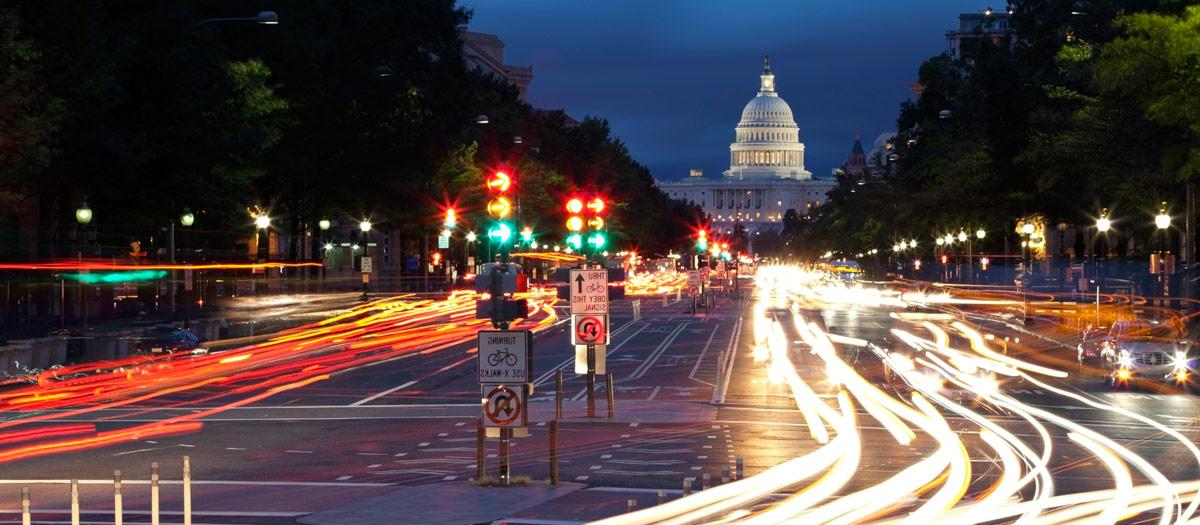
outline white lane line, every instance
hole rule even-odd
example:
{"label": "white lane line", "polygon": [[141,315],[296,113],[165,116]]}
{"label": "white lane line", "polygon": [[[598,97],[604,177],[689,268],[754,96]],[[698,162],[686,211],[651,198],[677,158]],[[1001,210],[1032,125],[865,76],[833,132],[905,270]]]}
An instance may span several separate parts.
{"label": "white lane line", "polygon": [[354,477],[350,475],[344,475],[337,478],[335,479],[338,481],[345,481],[350,479]]}
{"label": "white lane line", "polygon": [[234,451],[245,451],[248,449],[241,447],[225,447],[225,450]]}
{"label": "white lane line", "polygon": [[135,450],[116,453],[112,454],[113,457],[133,454],[151,451],[158,450],[157,448],[147,448],[143,449],[139,449]]}
{"label": "white lane line", "polygon": [[288,453],[299,454],[312,454],[313,452],[314,451],[302,450],[287,450],[284,452]]}
{"label": "white lane line", "polygon": [[416,379],[403,384],[381,392],[363,399],[350,404],[349,406],[360,406],[390,394],[408,387],[418,382]]}
{"label": "white lane line", "polygon": [[713,396],[710,400],[710,404],[724,404],[725,394],[728,388],[737,352],[738,345],[743,324],[743,317],[739,316],[734,328],[734,332],[729,345],[725,353],[725,370],[718,370],[718,374],[724,374],[721,391],[714,390]]}
{"label": "white lane line", "polygon": [[644,376],[649,369],[669,347],[679,335],[690,323],[684,322],[679,324],[632,374],[626,378],[617,382],[623,382],[638,379]]}
{"label": "white lane line", "polygon": [[656,386],[646,400],[647,401],[653,401],[660,391],[662,387],[660,386]]}
{"label": "white lane line", "polygon": [[[689,379],[704,384],[715,387],[715,385],[706,381],[700,380],[695,378],[699,368],[703,362],[705,356],[711,345],[721,323],[718,322],[713,328],[713,330],[697,360],[696,364],[689,375]],[[721,374],[721,371],[717,369],[717,374]]]}

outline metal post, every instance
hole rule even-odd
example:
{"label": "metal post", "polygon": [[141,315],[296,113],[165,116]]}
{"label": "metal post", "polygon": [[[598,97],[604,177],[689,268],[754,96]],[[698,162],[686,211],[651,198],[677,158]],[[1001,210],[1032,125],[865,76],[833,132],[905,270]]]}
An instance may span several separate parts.
{"label": "metal post", "polygon": [[500,463],[499,468],[500,486],[509,486],[511,481],[510,442],[512,430],[506,427],[500,429],[500,446],[499,455]]}
{"label": "metal post", "polygon": [[682,496],[687,496],[691,494],[692,486],[692,479],[683,479]]}
{"label": "metal post", "polygon": [[22,525],[31,525],[30,495],[30,492],[28,487],[23,487],[21,490],[21,503]]}
{"label": "metal post", "polygon": [[549,469],[549,483],[552,485],[557,485],[559,481],[558,454],[558,419],[549,421],[550,462]]}
{"label": "metal post", "polygon": [[159,468],[157,462],[152,462],[151,469],[151,521],[152,525],[159,525],[160,521],[159,476]]}
{"label": "metal post", "polygon": [[632,512],[636,509],[637,505],[637,503],[636,499],[627,499],[627,512]]}
{"label": "metal post", "polygon": [[727,463],[722,465],[722,470],[721,483],[724,484],[730,482],[730,467]]}
{"label": "metal post", "polygon": [[561,369],[556,371],[555,376],[555,389],[556,419],[561,419],[562,417],[563,382],[563,373]]}
{"label": "metal post", "polygon": [[73,479],[70,483],[70,521],[71,525],[80,525],[79,489],[78,480]]}
{"label": "metal post", "polygon": [[595,356],[596,349],[594,344],[589,344],[587,347],[587,417],[591,418],[595,418],[595,383],[596,379],[595,366],[596,361]]}
{"label": "metal post", "polygon": [[739,457],[735,459],[735,479],[740,480],[745,479],[744,472],[744,462],[743,458]]}
{"label": "metal post", "polygon": [[711,486],[711,478],[709,473],[703,473],[702,476],[701,490],[708,490]]}
{"label": "metal post", "polygon": [[121,477],[120,470],[114,470],[114,483],[113,487],[114,493],[114,525],[122,525],[123,521],[123,501],[121,489]]}
{"label": "metal post", "polygon": [[615,410],[614,405],[614,397],[615,399],[614,387],[613,374],[606,374],[607,407],[607,416],[609,420],[614,419]]}
{"label": "metal post", "polygon": [[[169,311],[173,318],[176,311],[176,292],[177,274],[176,270],[172,267],[170,274],[168,293]],[[168,259],[171,265],[175,265],[175,224],[172,220],[168,227],[169,232],[168,239]]]}
{"label": "metal post", "polygon": [[481,482],[486,476],[485,464],[486,460],[486,452],[485,429],[481,418],[477,418],[477,429],[476,444],[477,448],[476,479]]}
{"label": "metal post", "polygon": [[191,479],[190,460],[189,456],[184,456],[183,459],[183,515],[184,525],[192,525],[191,498]]}
{"label": "metal post", "polygon": [[657,504],[661,505],[662,504],[666,502],[666,491],[664,490],[658,490],[657,495]]}

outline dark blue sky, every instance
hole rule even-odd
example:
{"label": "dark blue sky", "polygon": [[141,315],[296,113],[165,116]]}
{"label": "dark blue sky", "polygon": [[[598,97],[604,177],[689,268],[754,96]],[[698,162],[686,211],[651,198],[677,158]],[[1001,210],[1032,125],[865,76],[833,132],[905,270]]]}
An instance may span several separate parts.
{"label": "dark blue sky", "polygon": [[592,115],[606,118],[637,160],[650,167],[657,179],[686,177],[688,168],[702,168],[709,178],[728,168],[728,147],[744,104],[757,93],[762,55],[770,53],[779,93],[791,105],[806,147],[806,168],[819,177],[829,177],[831,169],[842,164],[850,149],[856,129],[861,129],[867,149],[881,132],[894,131],[899,103],[914,96],[905,85],[915,79],[920,62],[945,50],[945,31],[956,26],[958,13],[980,11],[987,6],[980,0],[793,0],[771,1],[663,0],[463,0],[462,4],[475,11],[470,30],[498,34],[506,44],[506,63],[535,67],[528,98],[537,108],[564,109],[576,118]]}

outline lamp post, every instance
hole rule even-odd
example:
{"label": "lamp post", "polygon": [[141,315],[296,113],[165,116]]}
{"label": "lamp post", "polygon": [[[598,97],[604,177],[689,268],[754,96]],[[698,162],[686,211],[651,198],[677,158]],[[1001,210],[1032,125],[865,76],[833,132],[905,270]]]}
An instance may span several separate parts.
{"label": "lamp post", "polygon": [[[257,263],[265,263],[269,257],[269,230],[271,223],[270,217],[264,212],[254,217],[254,223],[256,228],[257,242]],[[268,272],[266,268],[262,268],[263,280],[261,290],[266,291],[268,280]],[[256,289],[256,296],[258,292]]]}
{"label": "lamp post", "polygon": [[[80,207],[75,210],[75,217],[77,222],[75,240],[75,249],[77,261],[81,261],[82,254],[79,237],[81,232],[86,236],[87,226],[93,220],[93,213],[87,203],[85,194],[81,201]],[[77,301],[80,305],[82,325],[85,335],[87,330],[87,308],[83,289],[84,283],[80,280],[77,285]],[[60,301],[61,307],[60,324],[65,325],[66,306],[65,303],[65,281],[62,281],[60,289]]]}
{"label": "lamp post", "polygon": [[[935,238],[935,244],[937,248],[935,250],[935,257],[940,258],[945,257],[945,248],[944,248],[946,241],[944,237],[938,236],[940,237]],[[943,281],[945,281],[945,265],[943,262]],[[941,252],[940,254],[937,252]]]}
{"label": "lamp post", "polygon": [[1167,204],[1165,201],[1161,203],[1158,214],[1155,217],[1155,223],[1156,227],[1161,233],[1158,263],[1155,269],[1157,271],[1159,284],[1158,286],[1160,296],[1164,298],[1163,304],[1168,293],[1167,280],[1166,276],[1168,268],[1167,259],[1170,253],[1169,238],[1169,229],[1171,225],[1171,217],[1167,212]]}
{"label": "lamp post", "polygon": [[370,279],[368,270],[373,270],[372,262],[369,256],[369,249],[368,234],[371,230],[373,226],[369,219],[363,219],[359,224],[359,228],[361,232],[361,237],[360,242],[363,247],[363,254],[360,259],[360,270],[362,270],[362,294],[361,299],[364,301],[368,300],[369,281]]}
{"label": "lamp post", "polygon": [[[971,243],[968,243],[968,255],[971,271],[970,280],[972,284],[978,283],[977,275],[972,257],[973,257],[972,249],[973,247]],[[986,238],[986,230],[981,228],[976,230],[975,235],[975,239],[981,242]]]}
{"label": "lamp post", "polygon": [[1024,252],[1023,255],[1023,280],[1029,279],[1031,283],[1032,276],[1031,265],[1032,248],[1031,243],[1032,235],[1035,231],[1035,226],[1030,222],[1026,222],[1022,225],[1021,232],[1025,239],[1023,243]]}
{"label": "lamp post", "polygon": [[[1103,259],[1098,253],[1096,246],[1096,239],[1093,239],[1093,245],[1094,275],[1096,286],[1097,300],[1096,323],[1099,327],[1099,295],[1103,280],[1100,263]],[[1104,246],[1106,250],[1108,246],[1107,237],[1112,225],[1112,222],[1109,216],[1109,212],[1107,208],[1103,208],[1095,224],[1097,232],[1097,238],[1102,237],[1105,239]]]}

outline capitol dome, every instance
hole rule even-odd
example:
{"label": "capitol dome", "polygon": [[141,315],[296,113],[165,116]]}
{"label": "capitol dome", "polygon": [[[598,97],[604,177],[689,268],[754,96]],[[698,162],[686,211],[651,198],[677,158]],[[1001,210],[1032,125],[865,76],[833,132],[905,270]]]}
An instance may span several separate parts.
{"label": "capitol dome", "polygon": [[789,104],[779,96],[775,89],[775,81],[768,57],[764,59],[764,65],[758,94],[745,105],[741,118],[735,130],[735,141],[730,145],[731,155],[730,169],[723,174],[727,177],[743,179],[752,178],[775,178],[799,180],[812,179],[812,174],[804,169],[804,146],[799,140],[799,130]]}
{"label": "capitol dome", "polygon": [[773,92],[761,94],[748,102],[744,108],[738,127],[797,127],[790,107],[786,101]]}

